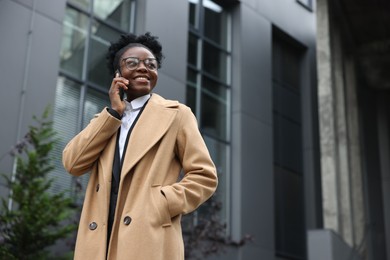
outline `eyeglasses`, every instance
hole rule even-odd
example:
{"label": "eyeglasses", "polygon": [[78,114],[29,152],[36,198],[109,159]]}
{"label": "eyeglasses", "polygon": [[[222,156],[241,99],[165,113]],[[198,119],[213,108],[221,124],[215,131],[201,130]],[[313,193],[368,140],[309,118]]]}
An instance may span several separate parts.
{"label": "eyeglasses", "polygon": [[156,59],[154,58],[147,58],[143,60],[141,60],[135,57],[128,57],[121,60],[124,61],[124,62],[128,70],[134,70],[138,68],[141,61],[143,62],[145,67],[149,70],[152,71],[156,71],[158,67],[158,64]]}

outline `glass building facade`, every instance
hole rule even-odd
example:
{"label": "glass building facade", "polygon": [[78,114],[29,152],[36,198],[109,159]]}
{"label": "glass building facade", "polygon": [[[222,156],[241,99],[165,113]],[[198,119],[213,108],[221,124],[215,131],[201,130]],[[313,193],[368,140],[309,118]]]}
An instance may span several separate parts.
{"label": "glass building facade", "polygon": [[53,173],[58,181],[54,182],[53,190],[61,189],[70,191],[72,195],[82,195],[88,180],[87,174],[77,179],[63,173],[61,158],[62,149],[69,140],[86,126],[94,115],[102,110],[104,106],[109,106],[108,91],[112,78],[108,71],[106,63],[106,55],[110,42],[114,41],[119,38],[121,34],[133,31],[135,1],[129,0],[114,1],[94,0],[73,0],[67,2],[63,24],[62,41],[60,55],[60,69],[57,82],[54,118],[54,129],[60,133],[62,142],[56,149],[56,172]]}

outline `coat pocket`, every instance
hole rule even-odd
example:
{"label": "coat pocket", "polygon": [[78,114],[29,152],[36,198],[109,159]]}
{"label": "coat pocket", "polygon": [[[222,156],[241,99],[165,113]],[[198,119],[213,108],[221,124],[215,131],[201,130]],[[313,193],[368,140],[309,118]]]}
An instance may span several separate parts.
{"label": "coat pocket", "polygon": [[156,212],[159,216],[160,223],[162,227],[168,227],[172,225],[171,217],[170,216],[168,202],[166,198],[161,192],[162,185],[154,184],[156,185],[152,185],[152,193],[153,203],[156,210]]}

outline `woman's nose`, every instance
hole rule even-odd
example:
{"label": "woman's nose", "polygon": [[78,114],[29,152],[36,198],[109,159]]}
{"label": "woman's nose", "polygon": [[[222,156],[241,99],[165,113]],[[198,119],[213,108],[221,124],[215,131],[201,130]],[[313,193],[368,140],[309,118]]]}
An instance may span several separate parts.
{"label": "woman's nose", "polygon": [[140,61],[138,65],[137,70],[144,70],[142,71],[147,70],[146,65],[145,67],[144,61]]}

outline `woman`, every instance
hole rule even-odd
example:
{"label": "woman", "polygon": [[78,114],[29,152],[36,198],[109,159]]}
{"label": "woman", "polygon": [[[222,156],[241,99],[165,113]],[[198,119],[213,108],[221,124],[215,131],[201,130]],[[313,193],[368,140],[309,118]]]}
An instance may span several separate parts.
{"label": "woman", "polygon": [[[75,251],[75,259],[125,259],[148,260],[184,260],[184,248],[180,222],[181,216],[194,210],[213,194],[217,186],[216,170],[205,144],[198,129],[196,119],[188,107],[176,101],[167,100],[152,92],[157,82],[158,73],[163,55],[157,37],[147,34],[138,36],[132,34],[124,35],[115,43],[111,45],[107,56],[110,69],[114,76],[109,92],[110,107],[104,109],[92,120],[88,126],[70,141],[63,151],[63,164],[67,171],[76,176],[91,172],[80,221]],[[182,169],[183,177],[178,181]],[[123,99],[122,90],[127,96]]]}

